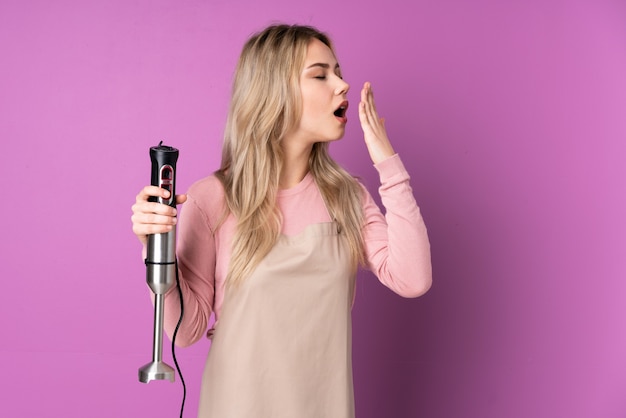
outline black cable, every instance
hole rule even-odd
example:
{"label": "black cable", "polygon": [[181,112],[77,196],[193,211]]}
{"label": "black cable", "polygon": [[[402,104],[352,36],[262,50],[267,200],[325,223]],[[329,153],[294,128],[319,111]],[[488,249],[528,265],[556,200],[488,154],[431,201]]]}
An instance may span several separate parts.
{"label": "black cable", "polygon": [[180,303],[180,315],[179,319],[172,336],[172,355],[175,366],[180,378],[183,388],[183,395],[180,412],[180,418],[183,418],[183,413],[186,397],[186,385],[182,375],[181,370],[178,363],[175,352],[175,343],[177,334],[183,319],[184,309],[183,297],[182,290],[180,284],[178,267],[177,258],[175,262],[176,266],[176,282],[178,290]]}

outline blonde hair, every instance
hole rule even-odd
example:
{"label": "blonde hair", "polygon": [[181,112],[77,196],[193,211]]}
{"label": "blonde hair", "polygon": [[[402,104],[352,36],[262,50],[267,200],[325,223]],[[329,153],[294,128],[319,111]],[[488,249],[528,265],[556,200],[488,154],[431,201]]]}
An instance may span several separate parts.
{"label": "blonde hair", "polygon": [[[317,38],[334,52],[330,38],[313,27],[294,25],[274,25],[252,36],[244,46],[235,73],[230,107],[225,132],[221,166],[216,173],[225,190],[227,208],[234,216],[237,223],[232,245],[231,259],[227,276],[227,284],[238,284],[252,273],[254,269],[275,244],[281,232],[282,218],[276,202],[283,157],[281,142],[287,133],[296,127],[302,112],[299,81],[309,43]],[[364,263],[363,239],[361,232],[363,224],[362,191],[360,184],[330,157],[327,143],[315,143],[309,159],[310,171],[318,186],[331,215],[337,223],[340,233],[346,236],[355,272],[359,263]]]}

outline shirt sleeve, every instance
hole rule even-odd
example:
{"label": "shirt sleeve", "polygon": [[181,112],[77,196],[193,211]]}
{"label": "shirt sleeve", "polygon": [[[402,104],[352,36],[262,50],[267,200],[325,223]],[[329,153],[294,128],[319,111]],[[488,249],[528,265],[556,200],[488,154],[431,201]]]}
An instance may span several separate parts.
{"label": "shirt sleeve", "polygon": [[[191,186],[187,194],[188,200],[182,205],[178,220],[177,257],[178,261],[179,281],[183,297],[184,307],[184,316],[176,338],[176,345],[184,347],[192,344],[205,335],[213,308],[215,289],[215,271],[216,249],[215,238],[210,219],[216,219],[207,213],[207,208],[201,204],[207,201],[202,197],[208,192],[204,189],[207,185],[200,182]],[[165,297],[164,329],[171,338],[180,316],[180,302],[178,290],[174,287]]]}
{"label": "shirt sleeve", "polygon": [[384,285],[399,295],[406,297],[416,297],[425,293],[430,287],[432,280],[432,273],[430,247],[427,231],[419,208],[415,200],[409,182],[410,177],[398,155],[397,154],[375,165],[381,180],[379,191],[382,203],[386,211],[385,216],[365,189],[364,210],[365,221],[364,232],[365,249],[368,267]]}

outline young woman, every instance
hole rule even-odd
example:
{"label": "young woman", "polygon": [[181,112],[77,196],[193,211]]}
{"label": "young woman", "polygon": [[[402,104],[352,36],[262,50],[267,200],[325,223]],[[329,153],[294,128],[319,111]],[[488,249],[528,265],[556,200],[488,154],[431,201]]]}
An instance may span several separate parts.
{"label": "young woman", "polygon": [[[220,169],[213,175],[198,181],[176,202],[185,203],[178,224],[177,253],[185,313],[176,343],[184,347],[207,335],[213,338],[203,377],[199,417],[278,417],[345,418],[354,416],[351,352],[351,308],[355,292],[355,277],[358,265],[371,269],[382,283],[401,296],[414,298],[426,292],[431,284],[430,250],[426,229],[410,188],[408,174],[389,140],[382,120],[377,113],[370,83],[363,84],[358,111],[368,152],[381,178],[380,196],[387,212],[384,217],[366,189],[329,157],[328,144],[343,137],[347,120],[349,85],[344,81],[330,38],[312,27],[275,25],[255,34],[244,46],[236,71]],[[133,209],[133,230],[146,248],[147,234],[168,232],[178,221],[175,209],[147,201],[150,196],[167,196],[167,191],[149,185],[138,194]],[[171,335],[180,315],[178,291],[166,295],[166,331]],[[215,315],[215,324],[207,331],[211,314]]]}

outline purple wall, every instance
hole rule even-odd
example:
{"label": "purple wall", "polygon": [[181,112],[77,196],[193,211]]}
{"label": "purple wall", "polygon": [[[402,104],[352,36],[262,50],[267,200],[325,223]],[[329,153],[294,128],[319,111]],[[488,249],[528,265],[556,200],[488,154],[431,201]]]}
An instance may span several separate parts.
{"label": "purple wall", "polygon": [[[276,0],[262,6],[256,1],[5,1],[0,2],[0,117],[5,199],[0,270],[0,359],[0,417],[176,417],[182,391],[180,383],[138,383],[136,370],[150,358],[152,311],[146,294],[140,248],[130,229],[130,207],[139,188],[149,180],[148,148],[162,139],[180,149],[179,190],[217,167],[232,72],[242,44],[250,33],[275,20],[313,24],[333,34],[354,106],[362,82],[371,80],[392,139],[412,175],[414,189],[429,228],[433,248],[434,286],[426,296],[412,301],[395,297],[366,273],[361,274],[354,314],[354,359],[358,418],[401,417],[455,418],[626,417],[626,221],[626,4],[620,0],[559,1],[431,0],[376,2],[368,0],[299,2]],[[332,149],[338,159],[374,189],[377,180],[368,160],[353,105],[346,138]],[[208,342],[178,352],[189,390],[186,418],[195,416],[199,381]]]}

